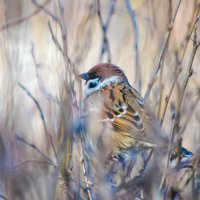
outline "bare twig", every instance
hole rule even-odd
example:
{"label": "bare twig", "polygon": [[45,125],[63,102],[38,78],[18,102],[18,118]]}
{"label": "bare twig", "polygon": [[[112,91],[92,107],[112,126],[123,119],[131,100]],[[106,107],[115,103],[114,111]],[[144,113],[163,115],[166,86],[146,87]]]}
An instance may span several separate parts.
{"label": "bare twig", "polygon": [[133,6],[131,4],[130,0],[125,0],[126,6],[131,19],[132,24],[133,28],[134,36],[134,41],[135,57],[135,65],[136,71],[135,76],[135,80],[139,91],[141,92],[141,67],[140,62],[139,45],[139,36],[138,19],[134,9],[133,10]]}
{"label": "bare twig", "polygon": [[27,88],[20,83],[17,84],[26,92],[26,93],[33,101],[35,104],[40,114],[41,120],[42,120],[44,129],[46,136],[48,139],[52,147],[56,160],[57,160],[57,156],[56,152],[52,139],[48,133],[47,129],[44,115],[41,107],[39,103],[35,98],[30,92]]}
{"label": "bare twig", "polygon": [[60,20],[60,24],[62,32],[63,47],[62,47],[65,57],[64,55],[65,60],[64,58],[65,65],[68,70],[66,72],[66,76],[68,79],[69,80],[69,84],[73,83],[72,82],[72,76],[75,69],[74,70],[74,65],[71,61],[68,54],[68,49],[67,36],[67,32],[66,21],[64,15],[65,10],[64,9],[63,5],[62,5],[60,0],[56,0],[58,1],[59,9],[61,17]]}
{"label": "bare twig", "polygon": [[[62,54],[64,58],[65,62],[66,61],[65,63],[69,63],[70,66],[74,66],[74,65],[66,52],[68,51],[66,49],[65,52],[63,48],[65,48],[65,49],[68,47],[64,47],[65,46],[67,46],[63,44],[63,47],[62,47],[58,40],[57,39],[53,31],[50,21],[49,20],[48,25],[52,39],[55,45]],[[73,70],[75,70],[73,67],[72,69],[74,73],[75,74],[77,73]]]}
{"label": "bare twig", "polygon": [[[65,57],[69,58],[68,57],[68,55],[67,51],[68,53],[67,46],[67,33],[64,17],[64,9],[60,2],[61,1],[57,1],[59,2],[59,8],[61,16],[61,19],[60,19],[56,16],[49,10],[42,6],[42,4],[41,4],[36,0],[32,0],[33,4],[34,4],[39,8],[43,9],[44,13],[45,13],[49,16],[57,23],[58,23],[59,26],[61,30],[62,34],[63,44],[63,48],[62,48],[65,55]],[[69,60],[67,60],[66,67],[70,68],[69,67],[68,64],[67,64]],[[68,70],[69,72],[71,71],[69,70]],[[70,77],[71,76],[67,77],[70,78]]]}
{"label": "bare twig", "polygon": [[[184,95],[187,87],[188,82],[193,72],[193,71],[192,67],[195,56],[198,48],[199,48],[200,42],[200,41],[196,41],[197,39],[196,32],[195,30],[195,34],[193,44],[193,50],[192,50],[188,66],[186,74],[181,91],[179,103],[178,102],[177,114],[175,122],[173,129],[173,133],[174,132],[179,134],[180,133],[179,130],[179,126],[180,112],[183,100]],[[196,31],[196,28],[195,29]]]}
{"label": "bare twig", "polygon": [[179,2],[178,2],[173,15],[170,23],[168,27],[168,29],[166,33],[164,42],[160,52],[159,58],[156,66],[153,72],[153,74],[148,85],[148,87],[145,94],[144,100],[147,101],[147,100],[149,96],[154,83],[157,75],[159,71],[163,64],[163,60],[165,55],[171,34],[174,24],[175,19],[179,9],[180,5],[182,1],[183,0],[179,0]]}
{"label": "bare twig", "polygon": [[160,124],[162,126],[165,115],[168,105],[169,101],[171,96],[176,83],[180,73],[181,73],[182,69],[181,71],[180,69],[175,77],[174,82],[173,80],[172,86],[168,95],[166,96],[165,101],[164,109],[161,117]]}
{"label": "bare twig", "polygon": [[97,0],[97,11],[100,23],[102,30],[103,36],[102,49],[101,47],[100,61],[100,63],[102,59],[104,54],[107,52],[107,56],[108,56],[107,60],[110,64],[111,60],[111,55],[110,44],[107,36],[107,32],[110,24],[111,18],[115,10],[116,2],[116,0],[111,0],[111,4],[110,9],[106,22],[104,24],[102,17],[101,9],[100,0]]}
{"label": "bare twig", "polygon": [[183,133],[187,127],[187,126],[189,123],[192,117],[192,114],[195,112],[196,108],[197,107],[200,100],[200,90],[198,93],[198,96],[194,103],[192,105],[190,109],[190,112],[186,120],[185,121],[184,125],[181,130],[180,132]]}
{"label": "bare twig", "polygon": [[200,41],[196,42],[196,38],[195,41],[193,43],[193,48],[190,59],[188,69],[187,67],[186,77],[185,77],[183,85],[182,90],[180,101],[180,103],[179,107],[181,107],[182,102],[185,92],[188,82],[193,73],[192,65],[194,60],[194,58],[196,54],[198,48],[200,44]]}
{"label": "bare twig", "polygon": [[23,161],[18,164],[17,164],[13,167],[14,169],[19,167],[25,164],[33,163],[34,164],[42,164],[51,165],[55,167],[57,167],[57,165],[53,164],[55,163],[42,161],[36,160],[26,160],[24,161]]}
{"label": "bare twig", "polygon": [[48,25],[52,39],[55,45],[62,54],[64,57],[65,55],[62,48],[60,43],[58,41],[56,37],[53,32],[52,26],[50,21],[48,21]]}
{"label": "bare twig", "polygon": [[63,49],[61,45],[57,39],[53,31],[52,26],[50,21],[49,20],[48,25],[52,39],[55,45],[62,54],[64,58],[65,57],[70,64],[72,64],[72,63],[69,57],[65,54]]}
{"label": "bare twig", "polygon": [[[159,98],[158,105],[157,114],[157,118],[160,119],[161,111],[162,102],[163,98],[164,88],[163,79],[164,67],[162,67],[164,64],[164,57],[163,60],[161,63],[162,66],[160,68],[159,83]],[[173,9],[172,0],[169,0],[168,16],[168,21],[169,19],[168,23],[170,27],[170,23],[172,19],[172,15]]]}
{"label": "bare twig", "polygon": [[86,189],[88,197],[89,200],[91,200],[92,199],[90,191],[91,185],[92,185],[88,178],[86,170],[85,161],[83,153],[83,145],[81,145],[81,152],[82,156],[81,154],[82,158],[81,163],[83,168],[84,178],[85,180],[84,181],[86,185]]}
{"label": "bare twig", "polygon": [[162,84],[163,73],[163,69],[162,67],[160,71],[159,82],[159,96],[158,103],[157,116],[158,120],[159,119],[161,114],[162,101],[163,97],[164,89],[165,88],[163,82]]}
{"label": "bare twig", "polygon": [[[177,65],[176,67],[178,71],[176,75],[171,88],[169,93],[166,97],[165,100],[165,104],[163,112],[161,116],[161,119],[160,124],[162,125],[166,112],[171,95],[176,84],[179,76],[182,70],[182,65],[183,61],[188,45],[190,39],[195,26],[198,20],[199,7],[197,10],[196,7],[193,15],[191,19],[192,22],[189,24],[187,33],[181,45],[180,46],[180,50],[182,50],[182,54],[180,60],[178,57],[178,49],[175,53],[177,58]],[[193,20],[194,19],[196,20]]]}
{"label": "bare twig", "polygon": [[42,7],[39,7],[30,13],[24,16],[12,19],[8,21],[4,24],[0,26],[0,32],[11,27],[15,25],[17,25],[28,20],[32,17],[39,13],[44,9],[41,9],[45,7],[52,1],[50,0],[46,0],[42,5]]}
{"label": "bare twig", "polygon": [[62,27],[61,23],[59,19],[60,18],[58,18],[49,10],[36,0],[32,0],[32,2],[37,8],[41,10],[48,15],[56,22],[60,25],[61,29]]}
{"label": "bare twig", "polygon": [[41,151],[37,148],[37,146],[28,142],[23,138],[18,135],[15,135],[17,140],[18,140],[22,142],[28,146],[32,148],[37,152],[44,158],[48,161],[53,165],[55,166],[54,162],[46,155]]}
{"label": "bare twig", "polygon": [[171,129],[170,133],[171,132],[170,136],[170,140],[168,148],[167,157],[165,167],[163,173],[163,174],[160,185],[160,190],[162,189],[164,182],[166,174],[167,169],[169,165],[170,158],[170,154],[173,141],[174,136],[173,129],[175,121],[176,114],[174,109],[172,112],[173,112],[172,115],[172,124]]}
{"label": "bare twig", "polygon": [[[52,18],[54,22],[58,23],[59,26],[61,30],[62,39],[62,48],[60,48],[61,46],[60,44],[59,50],[64,54],[64,60],[65,66],[67,70],[64,72],[66,72],[66,76],[69,82],[67,83],[71,83],[72,81],[73,74],[72,74],[74,71],[73,64],[70,59],[68,55],[67,37],[67,32],[66,21],[64,15],[64,8],[62,5],[60,0],[56,0],[58,1],[60,18],[54,15],[51,11],[44,7],[36,0],[32,0],[32,3],[36,5],[39,8],[43,9],[44,13],[45,13]],[[56,38],[53,33],[52,28],[50,30],[53,40],[58,48],[58,42],[56,42],[55,38]],[[49,28],[51,27],[49,22]]]}
{"label": "bare twig", "polygon": [[34,63],[36,71],[36,75],[38,82],[39,88],[44,95],[48,100],[52,101],[57,104],[59,104],[59,102],[58,98],[57,98],[53,96],[47,91],[46,90],[39,74],[38,70],[40,67],[40,65],[36,60],[34,46],[34,45],[32,42],[31,53]]}

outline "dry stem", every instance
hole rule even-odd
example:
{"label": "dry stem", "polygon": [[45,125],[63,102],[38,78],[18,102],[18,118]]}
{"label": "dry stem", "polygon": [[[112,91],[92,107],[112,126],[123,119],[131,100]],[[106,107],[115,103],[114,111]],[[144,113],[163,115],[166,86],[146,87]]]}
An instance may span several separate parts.
{"label": "dry stem", "polygon": [[156,66],[153,73],[152,78],[151,78],[146,91],[144,98],[144,99],[146,102],[149,97],[150,93],[154,83],[157,75],[161,67],[162,67],[163,61],[167,48],[171,34],[174,24],[175,19],[178,12],[178,10],[182,1],[183,0],[179,0],[179,1],[175,9],[174,14],[168,27],[167,33],[166,33],[164,42],[162,47],[161,50],[157,65]]}

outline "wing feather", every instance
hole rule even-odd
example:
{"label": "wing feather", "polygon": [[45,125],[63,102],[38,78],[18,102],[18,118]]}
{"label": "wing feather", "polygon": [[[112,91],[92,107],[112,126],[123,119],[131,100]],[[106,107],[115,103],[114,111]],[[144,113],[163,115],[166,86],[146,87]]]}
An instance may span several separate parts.
{"label": "wing feather", "polygon": [[[144,133],[145,126],[144,121],[142,116],[144,111],[143,112],[143,107],[141,107],[142,98],[141,97],[132,87],[127,84],[126,85],[122,84],[114,84],[109,86],[108,86],[101,90],[102,95],[105,96],[104,103],[104,111],[103,115],[106,118],[114,119],[112,121],[112,127],[114,131],[117,131],[130,137],[134,137],[134,133],[140,134],[139,133]],[[140,104],[136,102],[139,100]]]}
{"label": "wing feather", "polygon": [[[144,143],[144,146],[155,147],[153,146],[167,147],[169,140],[161,134],[162,132],[152,116],[150,116],[143,102],[143,100],[139,93],[127,83],[114,83],[111,85],[109,85],[93,93],[86,99],[87,107],[98,107],[100,104],[98,113],[100,114],[99,121],[103,123],[104,129],[108,129],[107,133],[116,136],[118,142],[123,146],[129,147],[133,146],[134,142],[140,145]],[[102,102],[98,105],[98,101]],[[126,136],[125,140],[123,136]],[[122,141],[122,137],[123,139],[125,142]],[[90,105],[87,103],[90,102]]]}

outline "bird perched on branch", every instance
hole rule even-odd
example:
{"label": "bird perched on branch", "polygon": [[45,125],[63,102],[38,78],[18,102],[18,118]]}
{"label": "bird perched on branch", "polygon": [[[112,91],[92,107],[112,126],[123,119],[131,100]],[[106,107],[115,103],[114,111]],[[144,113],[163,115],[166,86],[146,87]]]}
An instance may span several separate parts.
{"label": "bird perched on branch", "polygon": [[[121,152],[130,150],[136,148],[163,148],[167,149],[169,145],[169,140],[162,132],[155,118],[144,103],[143,99],[139,93],[130,85],[126,76],[120,68],[113,64],[103,63],[104,64],[99,64],[93,67],[86,73],[81,74],[80,77],[86,81],[84,87],[85,97],[83,103],[84,106],[83,111],[86,118],[89,129],[88,132],[93,132],[90,136],[96,148],[102,148],[102,150],[115,155]],[[184,157],[189,157],[193,154],[181,146],[181,152]],[[172,142],[170,151],[175,154],[179,152],[176,144]]]}

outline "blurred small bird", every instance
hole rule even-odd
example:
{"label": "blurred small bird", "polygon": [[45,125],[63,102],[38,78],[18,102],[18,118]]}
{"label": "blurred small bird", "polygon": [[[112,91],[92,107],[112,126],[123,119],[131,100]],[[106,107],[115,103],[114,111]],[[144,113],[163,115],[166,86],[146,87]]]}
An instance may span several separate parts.
{"label": "blurred small bird", "polygon": [[[96,144],[102,144],[103,150],[107,149],[112,154],[118,154],[118,153],[136,148],[163,148],[167,149],[169,145],[169,139],[162,134],[162,132],[155,118],[151,112],[149,112],[140,94],[130,85],[126,76],[122,70],[114,64],[102,63],[93,67],[86,73],[81,74],[80,77],[86,81],[85,86],[85,97],[83,103],[84,107],[83,110],[85,116],[88,120],[89,125],[93,130],[92,141],[96,140]],[[193,154],[185,148],[181,147],[181,152],[184,157],[189,157]],[[177,154],[178,150],[176,143],[171,143],[171,152]],[[99,124],[101,124],[100,129]]]}

